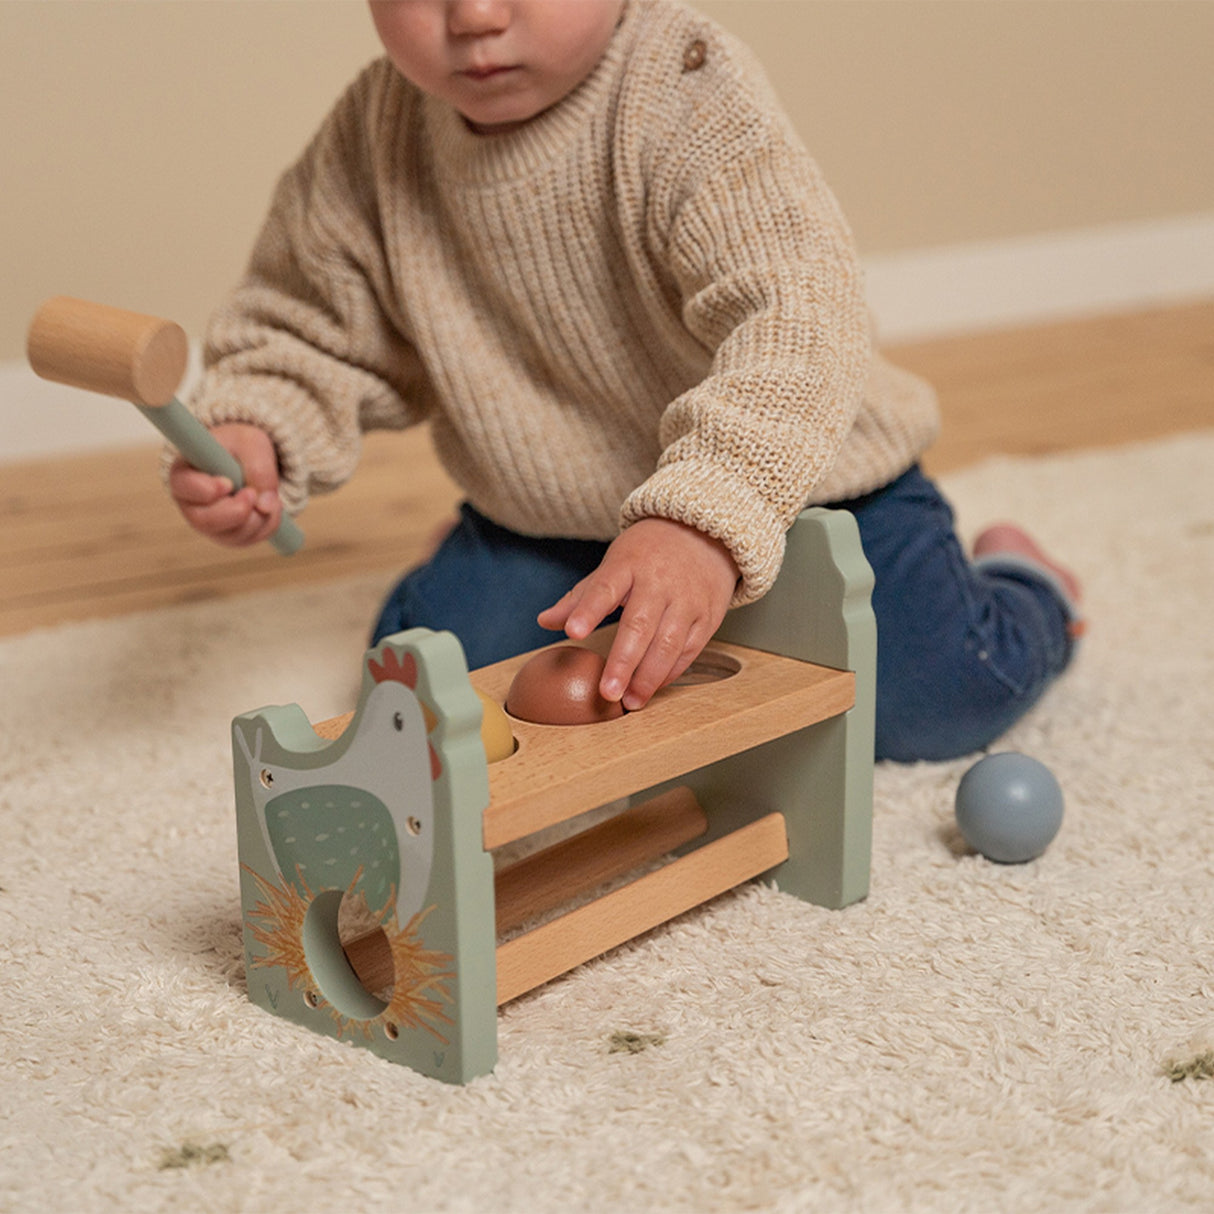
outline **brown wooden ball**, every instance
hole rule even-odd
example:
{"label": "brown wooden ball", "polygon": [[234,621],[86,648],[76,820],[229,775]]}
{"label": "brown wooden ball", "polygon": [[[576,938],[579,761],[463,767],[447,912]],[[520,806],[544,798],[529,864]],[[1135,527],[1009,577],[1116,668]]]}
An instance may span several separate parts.
{"label": "brown wooden ball", "polygon": [[538,724],[573,725],[597,723],[623,716],[622,704],[603,699],[598,689],[605,665],[605,658],[590,650],[576,645],[563,645],[540,651],[517,671],[510,687],[505,704],[507,712],[518,719]]}

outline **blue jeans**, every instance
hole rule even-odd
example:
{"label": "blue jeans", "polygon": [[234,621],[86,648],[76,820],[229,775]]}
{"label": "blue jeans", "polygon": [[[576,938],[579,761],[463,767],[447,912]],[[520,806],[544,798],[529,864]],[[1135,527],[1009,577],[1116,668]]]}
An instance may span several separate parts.
{"label": "blue jeans", "polygon": [[[905,761],[952,758],[983,749],[1023,716],[1070,660],[1074,642],[1068,636],[1069,608],[1052,584],[1029,569],[979,569],[967,560],[955,535],[951,507],[916,466],[873,494],[834,505],[853,512],[875,580],[872,602],[878,630],[876,758]],[[430,561],[407,575],[390,594],[373,631],[373,641],[415,625],[450,630],[461,640],[471,670],[558,639],[535,622],[535,617],[598,565],[608,545],[604,542],[524,537],[498,526],[465,504],[459,522]]]}

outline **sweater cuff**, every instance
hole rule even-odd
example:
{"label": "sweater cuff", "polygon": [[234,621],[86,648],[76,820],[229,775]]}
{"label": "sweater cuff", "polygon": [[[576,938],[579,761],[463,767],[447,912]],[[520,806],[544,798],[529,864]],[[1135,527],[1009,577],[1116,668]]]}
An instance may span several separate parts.
{"label": "sweater cuff", "polygon": [[650,516],[680,522],[720,541],[728,548],[741,574],[730,608],[760,599],[772,587],[782,565],[787,525],[753,486],[715,464],[683,460],[661,467],[626,499],[619,514],[622,528]]}

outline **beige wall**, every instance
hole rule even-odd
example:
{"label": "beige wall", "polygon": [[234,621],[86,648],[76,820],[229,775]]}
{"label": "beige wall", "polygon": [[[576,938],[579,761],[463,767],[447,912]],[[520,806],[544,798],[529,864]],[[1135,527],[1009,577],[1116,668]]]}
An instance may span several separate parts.
{"label": "beige wall", "polygon": [[[839,196],[867,254],[1214,210],[1214,71],[1214,3],[1206,0],[700,0],[700,7],[752,43]],[[369,21],[358,0],[0,0],[0,233],[4,286],[0,299],[0,360],[20,357],[27,318],[40,298],[62,291],[172,316],[198,334],[209,309],[239,272],[274,180],[314,128],[346,80],[377,51]]]}

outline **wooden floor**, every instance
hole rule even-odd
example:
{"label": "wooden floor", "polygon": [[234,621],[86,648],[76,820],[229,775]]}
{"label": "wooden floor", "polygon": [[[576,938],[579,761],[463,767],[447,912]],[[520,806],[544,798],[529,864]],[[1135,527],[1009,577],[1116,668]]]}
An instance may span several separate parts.
{"label": "wooden floor", "polygon": [[[434,528],[450,513],[458,494],[431,457],[426,433],[370,436],[358,474],[348,487],[313,504],[300,520],[308,536],[305,549],[292,558],[279,558],[267,546],[231,553],[198,538],[181,522],[158,480],[156,446],[0,467],[0,634],[12,634],[36,627],[285,585],[327,581],[360,572],[382,572],[385,579],[419,558]],[[1214,299],[1184,306],[939,340],[887,349],[892,359],[932,380],[941,396],[944,432],[924,464],[937,475],[995,453],[1031,454],[1123,443],[1214,425]]]}

